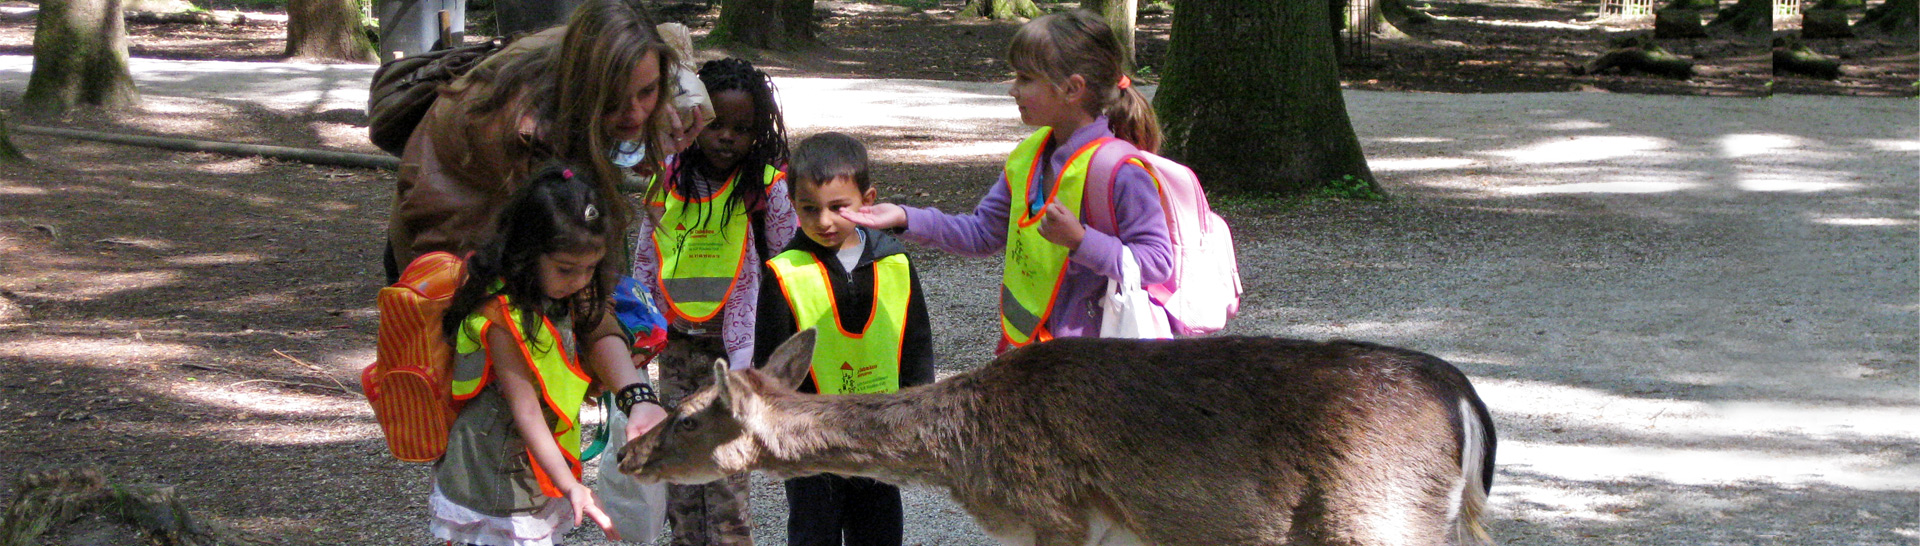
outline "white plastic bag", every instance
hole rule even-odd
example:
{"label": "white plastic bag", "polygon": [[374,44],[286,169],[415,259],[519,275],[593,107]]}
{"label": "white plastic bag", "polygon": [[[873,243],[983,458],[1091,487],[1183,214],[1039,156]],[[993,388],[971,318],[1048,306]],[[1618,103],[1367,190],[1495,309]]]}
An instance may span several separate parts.
{"label": "white plastic bag", "polygon": [[1148,293],[1141,285],[1139,268],[1130,249],[1122,246],[1122,279],[1110,279],[1107,294],[1101,299],[1102,317],[1100,338],[1165,339],[1173,337],[1166,311],[1153,302]]}
{"label": "white plastic bag", "polygon": [[627,420],[618,410],[609,411],[606,425],[610,431],[608,447],[599,464],[599,477],[594,489],[605,511],[612,520],[623,542],[651,543],[662,536],[665,525],[666,495],[666,484],[662,482],[644,484],[618,470],[617,454],[626,442],[625,431]]}

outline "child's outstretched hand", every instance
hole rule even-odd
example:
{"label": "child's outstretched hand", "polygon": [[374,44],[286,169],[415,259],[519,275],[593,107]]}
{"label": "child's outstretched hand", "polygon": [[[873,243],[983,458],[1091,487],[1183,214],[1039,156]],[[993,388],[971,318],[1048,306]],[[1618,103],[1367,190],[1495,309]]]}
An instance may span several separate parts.
{"label": "child's outstretched hand", "polygon": [[580,483],[575,483],[573,487],[566,492],[567,497],[573,509],[573,520],[576,527],[582,523],[583,517],[592,519],[593,523],[604,531],[608,538],[616,541],[621,540],[617,530],[610,518],[602,509],[597,498],[589,487]]}
{"label": "child's outstretched hand", "polygon": [[888,229],[907,226],[907,217],[905,211],[900,206],[889,203],[880,203],[860,207],[856,209],[846,209],[841,211],[841,216],[858,225],[872,229]]}
{"label": "child's outstretched hand", "polygon": [[1042,236],[1049,241],[1072,250],[1077,249],[1084,238],[1085,228],[1074,214],[1059,203],[1050,203],[1045,207],[1039,230]]}
{"label": "child's outstretched hand", "polygon": [[630,441],[639,438],[661,422],[668,416],[665,408],[658,404],[643,402],[634,404],[626,424],[625,437]]}

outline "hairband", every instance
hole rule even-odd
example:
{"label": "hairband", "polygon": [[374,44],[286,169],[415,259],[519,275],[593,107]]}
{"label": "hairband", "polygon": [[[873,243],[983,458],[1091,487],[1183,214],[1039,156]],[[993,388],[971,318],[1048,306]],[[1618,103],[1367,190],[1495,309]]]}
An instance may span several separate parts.
{"label": "hairband", "polygon": [[1119,89],[1125,90],[1130,88],[1131,84],[1131,80],[1128,76],[1122,75],[1119,80],[1117,85]]}
{"label": "hairband", "polygon": [[592,221],[598,219],[600,216],[600,212],[594,204],[587,204],[583,214],[586,221]]}

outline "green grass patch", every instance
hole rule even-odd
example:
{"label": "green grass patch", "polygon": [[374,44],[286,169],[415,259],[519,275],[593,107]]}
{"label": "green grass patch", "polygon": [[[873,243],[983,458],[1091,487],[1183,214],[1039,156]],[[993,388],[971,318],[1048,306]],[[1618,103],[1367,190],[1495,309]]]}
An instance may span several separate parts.
{"label": "green grass patch", "polygon": [[1312,196],[1323,199],[1343,199],[1350,200],[1383,201],[1387,199],[1387,195],[1377,189],[1375,185],[1368,180],[1348,174],[1330,181]]}

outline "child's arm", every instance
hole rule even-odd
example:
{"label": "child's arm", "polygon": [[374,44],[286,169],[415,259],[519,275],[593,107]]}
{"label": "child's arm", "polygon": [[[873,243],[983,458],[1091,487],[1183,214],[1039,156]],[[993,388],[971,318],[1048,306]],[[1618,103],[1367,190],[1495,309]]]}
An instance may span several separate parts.
{"label": "child's arm", "polygon": [[[624,337],[602,337],[592,344],[586,354],[586,362],[597,377],[615,393],[626,386],[638,383],[649,383],[648,378],[640,370],[644,368],[645,362],[635,362],[635,358],[648,358],[642,355],[632,355]],[[630,408],[625,432],[628,439],[638,438],[667,417],[666,408],[656,403],[636,403]],[[607,320],[618,320],[608,315]]]}
{"label": "child's arm", "polygon": [[518,344],[504,328],[489,328],[486,333],[488,354],[493,363],[495,379],[508,403],[516,430],[526,443],[535,461],[558,489],[564,493],[572,506],[575,524],[579,525],[585,515],[612,537],[617,533],[592,491],[576,479],[547,421],[539,388],[528,363],[518,349]]}
{"label": "child's arm", "polygon": [[767,245],[770,255],[760,257],[761,261],[771,259],[773,254],[777,254],[790,243],[798,231],[798,217],[791,203],[789,181],[783,178],[767,188],[767,205],[764,221],[767,232]]}
{"label": "child's arm", "polygon": [[903,336],[900,367],[902,387],[930,384],[935,381],[935,359],[931,326],[918,269],[910,267],[911,294]]}
{"label": "child's arm", "polygon": [[971,214],[947,214],[935,208],[917,208],[885,203],[862,207],[858,210],[843,212],[843,216],[855,223],[873,229],[906,228],[898,236],[903,240],[929,246],[957,254],[978,257],[991,256],[1001,251],[1006,245],[1008,219],[1011,200],[1007,183],[1003,175],[982,198]]}

